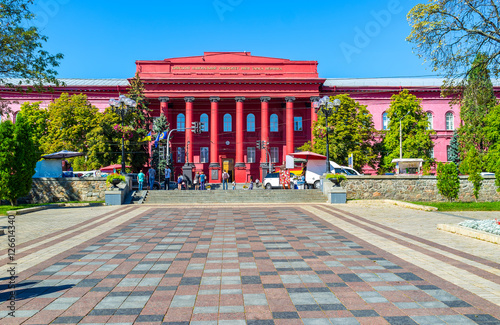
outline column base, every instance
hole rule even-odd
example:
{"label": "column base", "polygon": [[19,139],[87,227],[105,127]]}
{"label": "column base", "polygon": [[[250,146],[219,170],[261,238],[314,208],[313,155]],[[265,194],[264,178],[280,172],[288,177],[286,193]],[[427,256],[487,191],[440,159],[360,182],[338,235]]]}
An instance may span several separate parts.
{"label": "column base", "polygon": [[193,178],[193,174],[194,164],[193,165],[189,164],[185,164],[182,168],[183,172],[183,176],[187,186],[190,186],[192,183]]}
{"label": "column base", "polygon": [[210,163],[209,168],[219,168],[221,167],[219,163]]}
{"label": "column base", "polygon": [[235,163],[235,168],[246,168],[246,164],[241,162],[237,163]]}

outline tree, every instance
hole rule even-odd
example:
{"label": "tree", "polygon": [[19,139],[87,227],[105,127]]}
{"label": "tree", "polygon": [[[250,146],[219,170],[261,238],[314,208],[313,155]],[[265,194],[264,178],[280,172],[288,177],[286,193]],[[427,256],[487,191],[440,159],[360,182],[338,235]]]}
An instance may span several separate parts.
{"label": "tree", "polygon": [[470,67],[477,53],[484,53],[486,58],[485,64],[497,77],[500,71],[500,53],[498,49],[500,45],[500,30],[498,26],[500,19],[500,9],[496,1],[472,0],[431,0],[426,4],[418,4],[408,13],[407,18],[412,29],[407,41],[414,44],[414,50],[419,57],[423,57],[429,61],[434,71],[443,71],[448,80],[447,85],[453,85],[457,79],[461,79],[467,76],[470,70],[463,67]]}
{"label": "tree", "polygon": [[49,117],[48,110],[40,107],[40,102],[31,103],[26,102],[21,105],[20,111],[21,113],[27,121],[27,122],[31,127],[32,140],[36,146],[38,152],[41,153],[40,143],[40,139],[47,134]]}
{"label": "tree", "polygon": [[403,158],[422,158],[427,161],[433,161],[431,157],[431,150],[433,146],[431,135],[435,134],[435,131],[429,129],[429,125],[427,117],[421,106],[421,100],[407,91],[409,90],[403,90],[402,92],[391,97],[391,103],[387,113],[390,120],[388,129],[385,135],[383,142],[385,153],[380,167],[382,171],[391,171],[395,168],[392,160],[400,157],[400,120],[402,129],[402,148]]}
{"label": "tree", "polygon": [[127,96],[135,101],[137,105],[132,111],[133,118],[130,125],[136,129],[141,128],[145,130],[149,130],[153,119],[152,120],[151,114],[152,110],[149,107],[149,102],[147,98],[144,94],[145,89],[144,85],[140,79],[138,71],[134,77],[131,81],[131,85]]}
{"label": "tree", "polygon": [[326,130],[325,120],[325,116],[319,112],[318,115],[318,120],[313,126],[313,130],[314,144],[306,143],[299,149],[304,150],[310,150],[316,153],[326,155],[326,131],[329,134],[329,149],[330,159],[341,165],[347,165],[349,153],[353,153],[354,168],[360,170],[367,164],[374,168],[376,157],[373,147],[375,141],[374,137],[375,131],[372,116],[365,106],[355,101],[347,95],[338,95],[331,99],[339,98],[341,102],[340,108],[331,115],[328,119],[329,128]]}
{"label": "tree", "polygon": [[439,193],[445,197],[450,201],[457,198],[459,193],[460,185],[457,166],[452,162],[445,164],[439,162],[437,170],[437,186]]}
{"label": "tree", "polygon": [[[52,55],[42,49],[43,43],[47,41],[47,37],[40,34],[36,27],[27,27],[30,22],[34,20],[35,17],[28,7],[35,2],[32,0],[0,0],[0,82],[8,87],[19,89],[21,84],[26,84],[30,85],[29,90],[40,90],[44,88],[43,83],[59,84],[56,78],[57,72],[53,69],[58,66],[63,57],[61,54]],[[0,105],[0,115],[6,114],[10,113],[8,106],[3,103],[5,105]],[[15,82],[7,78],[19,78]]]}
{"label": "tree", "polygon": [[500,171],[500,105],[493,107],[485,118],[485,123],[484,132],[486,139],[490,144],[489,149],[483,160],[484,170],[492,172]]}
{"label": "tree", "polygon": [[490,143],[487,139],[487,135],[485,132],[485,119],[491,109],[496,106],[497,100],[493,91],[493,87],[486,64],[487,59],[484,54],[479,53],[476,57],[464,88],[463,96],[461,103],[460,117],[463,122],[458,131],[460,135],[459,147],[461,152],[461,156],[465,157],[466,150],[472,146],[475,147],[481,159],[487,153]]}
{"label": "tree", "polygon": [[[155,146],[153,149],[153,156],[151,165],[155,168],[160,170],[164,170],[168,164],[166,157],[161,156],[159,147],[155,141]],[[158,135],[164,132],[169,132],[170,126],[164,114],[161,113],[160,117],[154,121],[153,132]],[[159,142],[166,142],[166,138],[165,140],[159,140]],[[161,175],[161,173],[158,174]]]}
{"label": "tree", "polygon": [[461,165],[460,164],[459,142],[459,136],[457,130],[455,130],[455,131],[452,138],[450,142],[448,156],[448,161],[452,162],[457,166]]}
{"label": "tree", "polygon": [[16,119],[16,124],[12,126],[12,122],[2,122],[0,125],[0,145],[3,153],[0,154],[0,175],[2,186],[0,193],[2,199],[8,199],[13,207],[17,204],[17,198],[28,195],[32,186],[32,177],[35,173],[35,166],[40,157],[40,153],[37,153],[36,146],[32,139],[31,131],[31,127],[20,112]]}
{"label": "tree", "polygon": [[468,151],[465,157],[460,166],[460,172],[463,174],[469,174],[468,180],[473,184],[474,191],[473,189],[473,195],[477,201],[479,193],[481,187],[483,178],[480,176],[481,170],[481,160],[475,147],[471,146]]}

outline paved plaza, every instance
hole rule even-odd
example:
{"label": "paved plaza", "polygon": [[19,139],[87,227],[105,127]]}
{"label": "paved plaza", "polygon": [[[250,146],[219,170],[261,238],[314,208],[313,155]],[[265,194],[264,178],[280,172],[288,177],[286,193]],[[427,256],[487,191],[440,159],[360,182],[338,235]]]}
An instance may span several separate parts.
{"label": "paved plaza", "polygon": [[[14,318],[8,316],[10,301],[8,253],[7,236],[1,236],[0,324],[200,324],[256,325],[279,324],[346,324],[500,324],[500,257],[498,245],[436,230],[436,223],[456,224],[462,220],[500,218],[499,212],[456,212],[445,213],[420,211],[378,202],[350,202],[345,205],[312,204],[268,205],[205,205],[189,206],[163,205],[50,209],[15,217],[16,235],[16,252],[15,259],[17,294]],[[7,226],[7,218],[3,216],[1,225]]]}

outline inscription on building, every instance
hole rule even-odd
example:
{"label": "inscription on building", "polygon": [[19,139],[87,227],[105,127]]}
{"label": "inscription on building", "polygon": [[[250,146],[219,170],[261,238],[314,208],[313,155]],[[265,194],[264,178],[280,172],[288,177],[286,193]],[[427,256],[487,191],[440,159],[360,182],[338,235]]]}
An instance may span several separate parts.
{"label": "inscription on building", "polygon": [[270,71],[283,71],[282,67],[246,67],[224,66],[219,67],[213,66],[175,66],[171,68],[174,70],[206,70],[217,71],[215,70],[224,71],[265,71],[263,72]]}

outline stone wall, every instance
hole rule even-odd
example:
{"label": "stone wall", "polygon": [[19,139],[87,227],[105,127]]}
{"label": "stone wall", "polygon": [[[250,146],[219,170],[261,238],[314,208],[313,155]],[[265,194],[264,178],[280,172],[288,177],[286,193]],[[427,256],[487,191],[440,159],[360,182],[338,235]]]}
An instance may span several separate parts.
{"label": "stone wall", "polygon": [[85,178],[34,178],[32,188],[28,196],[18,200],[21,203],[50,203],[57,202],[80,201],[105,201],[106,177],[87,177]]}
{"label": "stone wall", "polygon": [[[347,190],[347,199],[388,199],[408,201],[448,201],[444,197],[439,194],[437,187],[437,180],[435,176],[353,176],[341,185]],[[486,176],[483,181],[478,201],[500,201],[500,194],[496,191],[495,180],[495,176]],[[458,200],[466,202],[474,201],[473,190],[473,184],[467,180],[467,176],[460,176],[460,188]]]}

